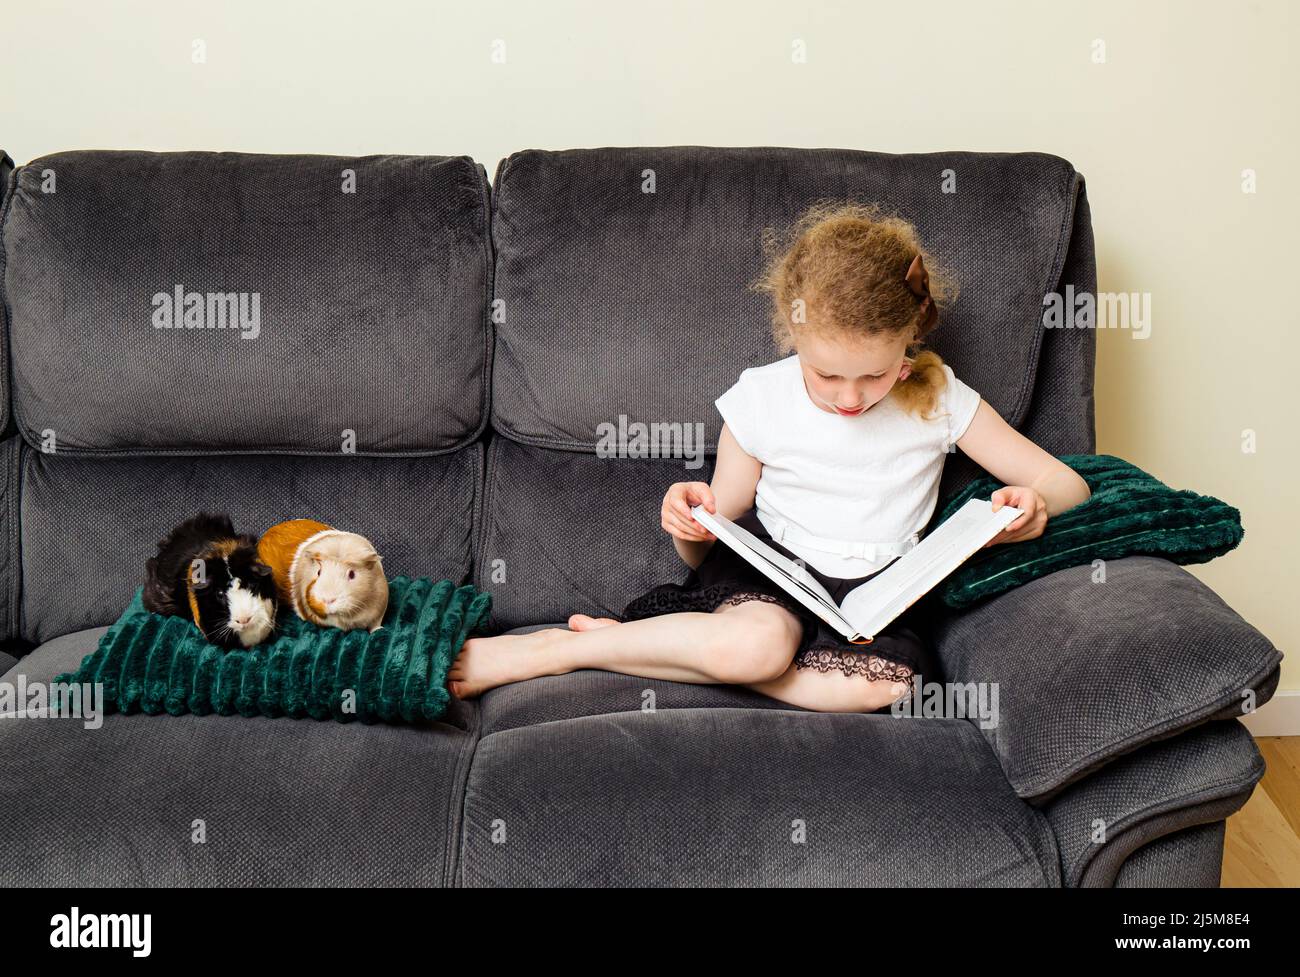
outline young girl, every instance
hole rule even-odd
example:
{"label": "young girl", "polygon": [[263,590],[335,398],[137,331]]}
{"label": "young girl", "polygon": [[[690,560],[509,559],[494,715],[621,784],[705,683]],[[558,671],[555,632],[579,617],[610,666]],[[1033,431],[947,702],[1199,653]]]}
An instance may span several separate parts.
{"label": "young girl", "polygon": [[468,640],[449,674],[449,691],[467,699],[503,683],[591,668],[683,682],[737,684],[809,710],[877,712],[909,692],[913,674],[938,674],[907,613],[865,645],[852,645],[724,545],[689,514],[695,503],[733,520],[808,569],[838,600],[911,548],[934,512],[944,460],[953,443],[1006,485],[991,495],[994,509],[1009,504],[1025,510],[991,545],[1038,537],[1050,517],[1089,498],[1089,488],[1078,474],[1014,430],[922,342],[937,323],[937,302],[951,292],[937,267],[932,292],[926,254],[910,224],[868,205],[819,205],[808,210],[793,227],[792,244],[770,263],[759,286],[773,296],[773,337],[786,358],[745,372],[715,403],[723,419],[712,483],[680,482],[669,487],[662,504],[661,523],[691,571],[684,585],[664,584],[630,602],[619,621],[574,613],[565,628]]}

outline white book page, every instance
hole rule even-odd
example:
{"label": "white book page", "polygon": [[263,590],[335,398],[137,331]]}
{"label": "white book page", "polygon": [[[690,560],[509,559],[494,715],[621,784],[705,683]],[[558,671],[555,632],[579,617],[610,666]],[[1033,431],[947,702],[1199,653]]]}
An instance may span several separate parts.
{"label": "white book page", "polygon": [[858,633],[849,639],[872,637],[938,584],[968,558],[1024,512],[1006,504],[994,513],[990,500],[971,499],[912,549],[870,580],[849,593],[840,606],[845,618],[852,623]]}
{"label": "white book page", "polygon": [[710,513],[701,506],[694,506],[691,511],[694,518],[713,533],[719,541],[736,552],[749,563],[847,638],[851,636],[855,629],[840,611],[830,594],[807,570],[789,559],[734,522],[720,515]]}

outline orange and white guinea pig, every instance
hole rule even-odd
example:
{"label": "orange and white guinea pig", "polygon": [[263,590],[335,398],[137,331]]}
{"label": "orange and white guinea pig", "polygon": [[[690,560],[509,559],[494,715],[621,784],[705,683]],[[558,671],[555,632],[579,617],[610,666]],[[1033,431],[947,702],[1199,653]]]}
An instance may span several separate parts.
{"label": "orange and white guinea pig", "polygon": [[301,617],[316,625],[344,630],[365,629],[373,632],[379,628],[387,608],[389,591],[381,559],[372,544],[364,536],[338,530],[324,523],[307,519],[296,519],[273,525],[258,542],[258,557],[270,567],[280,598]]}

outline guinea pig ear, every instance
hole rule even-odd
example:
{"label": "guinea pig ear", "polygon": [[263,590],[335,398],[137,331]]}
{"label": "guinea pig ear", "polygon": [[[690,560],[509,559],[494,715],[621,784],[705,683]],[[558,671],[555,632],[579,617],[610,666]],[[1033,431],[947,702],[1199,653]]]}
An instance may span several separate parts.
{"label": "guinea pig ear", "polygon": [[271,568],[266,564],[260,561],[254,561],[251,567],[252,571],[260,576],[266,576],[271,574]]}

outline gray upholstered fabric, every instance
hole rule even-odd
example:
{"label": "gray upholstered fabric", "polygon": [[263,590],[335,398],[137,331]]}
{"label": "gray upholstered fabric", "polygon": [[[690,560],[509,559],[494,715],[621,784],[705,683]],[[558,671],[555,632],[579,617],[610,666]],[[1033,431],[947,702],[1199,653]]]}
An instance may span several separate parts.
{"label": "gray upholstered fabric", "polygon": [[50,682],[61,672],[75,669],[85,655],[92,651],[108,627],[96,627],[64,635],[44,643],[29,654],[20,659],[12,673],[0,673],[0,680],[12,683],[20,673],[32,682]]}
{"label": "gray upholstered fabric", "polygon": [[[566,675],[541,677],[524,682],[508,684],[489,691],[481,698],[482,718],[481,726],[484,734],[560,720],[611,713],[706,708],[784,709],[799,712],[804,710],[741,687],[724,685],[683,683],[630,676],[607,671],[583,669]],[[562,621],[511,629],[513,633],[525,633],[547,627],[566,627]]]}
{"label": "gray upholstered fabric", "polygon": [[[19,629],[18,603],[21,578],[19,567],[19,534],[17,478],[18,440],[15,436],[16,429],[10,404],[8,312],[3,290],[3,246],[0,238],[0,365],[0,445],[0,490],[5,494],[0,503],[0,574],[0,641],[9,641],[17,638]],[[0,149],[0,215],[3,211],[16,180],[14,163],[7,153]]]}
{"label": "gray upholstered fabric", "polygon": [[0,641],[8,641],[19,637],[20,615],[19,607],[21,580],[20,555],[20,496],[19,463],[22,441],[16,435],[0,441]]}
{"label": "gray upholstered fabric", "polygon": [[[1247,803],[1253,790],[1253,785],[1235,795],[1225,796],[1158,815],[1140,825],[1132,838],[1124,835],[1123,842],[1102,848],[1093,859],[1081,883],[1082,887],[1102,887],[1113,884],[1123,861],[1138,847],[1186,828],[1190,824],[1201,824],[1222,821],[1238,811]],[[1213,860],[1221,863],[1223,852],[1219,851]],[[1202,865],[1198,871],[1203,875],[1210,867]]]}
{"label": "gray upholstered fabric", "polygon": [[[745,368],[776,359],[770,339],[768,299],[747,287],[762,267],[761,235],[765,226],[782,227],[817,198],[831,197],[882,203],[915,222],[927,246],[953,270],[965,290],[944,317],[930,344],[1014,426],[1025,422],[1043,335],[1043,295],[1060,287],[1081,180],[1066,160],[1039,153],[893,155],[845,150],[677,147],[517,152],[502,162],[494,181],[493,240],[497,250],[495,296],[504,305],[498,322],[493,385],[493,426],[519,441],[558,447],[593,448],[598,425],[626,415],[633,421],[703,423],[711,447],[722,425],[711,403]],[[1079,442],[1091,413],[1091,361],[1074,363],[1075,374],[1088,369],[1088,383],[1073,387],[1067,401],[1073,415],[1057,419]],[[946,172],[955,174],[957,193],[943,192]],[[644,192],[652,171],[655,192]]]}
{"label": "gray upholstered fabric", "polygon": [[[0,244],[0,361],[7,365],[5,369],[0,370],[0,437],[9,438],[13,424],[12,412],[10,406],[9,373],[7,366],[9,359],[8,315],[3,290],[3,248]],[[3,213],[14,184],[14,162],[5,151],[0,150],[0,215]]]}
{"label": "gray upholstered fabric", "polygon": [[1240,698],[1229,702],[1225,707],[1210,715],[1208,720],[1221,720],[1238,719],[1249,713],[1253,709],[1269,701],[1275,693],[1280,682],[1281,670],[1279,666],[1271,672],[1259,683],[1253,687],[1255,694],[1251,699]]}
{"label": "gray upholstered fabric", "polygon": [[[1067,886],[1111,886],[1122,859],[1149,840],[1201,822],[1220,819],[1240,807],[1264,773],[1265,763],[1247,728],[1237,720],[1213,722],[1146,746],[1119,759],[1062,792],[1042,809],[1056,836],[1062,859],[1062,875]],[[1224,802],[1234,805],[1227,812],[1219,809]],[[1213,815],[1202,813],[1212,804]]]}
{"label": "gray upholstered fabric", "polygon": [[[1090,329],[1054,329],[1042,329],[1044,336],[1036,369],[1034,392],[1027,423],[1020,428],[1024,434],[1045,450],[1055,455],[1095,453],[1095,416],[1093,390],[1096,350],[1095,331]],[[1090,208],[1081,177],[1079,196],[1076,204],[1073,233],[1061,278],[1062,286],[1072,284],[1076,293],[1096,293],[1096,263]]]}
{"label": "gray upholstered fabric", "polygon": [[531,624],[565,620],[574,612],[606,615],[619,613],[631,598],[660,582],[684,579],[688,571],[659,522],[660,501],[669,485],[680,480],[709,480],[713,459],[700,469],[689,470],[680,461],[597,457],[593,454],[542,449],[495,437],[489,449],[482,532],[475,563],[476,584],[493,592],[492,627],[503,630]]}
{"label": "gray upholstered fabric", "polygon": [[1198,825],[1160,838],[1138,849],[1121,866],[1114,882],[1114,888],[1216,888],[1220,887],[1226,822],[1220,820],[1206,824]]}
{"label": "gray upholstered fabric", "polygon": [[[0,862],[0,888],[17,885],[100,886],[286,886],[447,885],[454,879],[463,787],[475,741],[476,709],[455,702],[446,722],[410,727],[235,717],[108,715],[99,729],[87,729],[76,719],[0,718],[0,834],[6,855]],[[104,629],[94,629],[51,642],[25,658],[20,667],[30,680],[46,681],[77,664],[94,646]],[[207,840],[194,843],[195,821],[202,821]],[[16,670],[0,678],[14,684]]]}
{"label": "gray upholstered fabric", "polygon": [[17,656],[7,651],[0,651],[0,675],[2,675],[15,665],[18,660]]}
{"label": "gray upholstered fabric", "polygon": [[[10,317],[15,411],[28,443],[68,453],[251,451],[337,454],[353,441],[357,454],[438,453],[465,445],[485,423],[490,273],[487,190],[480,167],[467,157],[355,157],[93,151],[55,154],[22,166],[3,220],[4,284]],[[157,328],[154,296],[173,296],[177,288],[204,296],[202,323],[212,324],[222,303],[207,304],[206,294],[243,294],[250,315],[256,295],[259,330],[227,328]],[[355,173],[355,193],[347,193],[345,170]]]}
{"label": "gray upholstered fabric", "polygon": [[1093,567],[1083,566],[1051,574],[939,621],[935,648],[950,681],[999,683],[1000,724],[984,733],[1018,795],[1041,805],[1060,789],[1141,745],[1178,733],[1242,701],[1242,691],[1266,689],[1283,653],[1188,571],[1162,558],[1142,556],[1107,562],[1105,583],[1092,581]]}
{"label": "gray upholstered fabric", "polygon": [[259,534],[274,523],[288,518],[311,517],[366,535],[375,543],[389,575],[423,575],[460,581],[468,579],[482,463],[482,446],[476,443],[454,454],[419,458],[224,456],[108,459],[50,456],[24,447],[22,489],[23,635],[34,642],[116,620],[143,579],[143,567],[160,539],[172,526],[203,507],[229,512],[237,530]]}
{"label": "gray upholstered fabric", "polygon": [[460,881],[465,885],[600,885],[1059,886],[1060,880],[1055,843],[1042,815],[1015,797],[974,726],[961,720],[901,720],[880,716],[797,713],[778,709],[684,709],[605,715],[522,727],[485,736],[478,745],[466,795]]}

